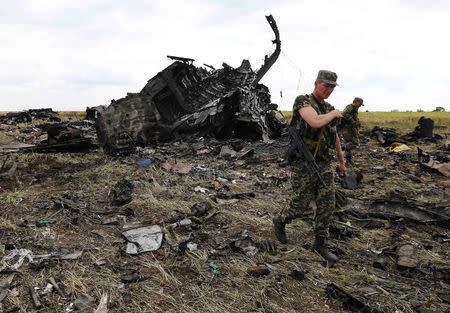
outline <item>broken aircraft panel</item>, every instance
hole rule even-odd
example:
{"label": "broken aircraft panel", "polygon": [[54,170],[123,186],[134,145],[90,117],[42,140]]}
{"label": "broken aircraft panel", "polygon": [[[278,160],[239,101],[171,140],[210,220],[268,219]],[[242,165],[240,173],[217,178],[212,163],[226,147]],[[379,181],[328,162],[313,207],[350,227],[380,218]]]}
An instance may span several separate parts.
{"label": "broken aircraft panel", "polygon": [[440,207],[429,204],[419,203],[411,200],[399,199],[377,199],[371,203],[365,203],[359,200],[353,199],[349,199],[349,203],[342,210],[359,218],[373,217],[393,220],[404,219],[408,221],[423,223],[433,223],[448,228],[450,225],[450,216],[445,215],[445,211]]}
{"label": "broken aircraft panel", "polygon": [[151,79],[139,93],[130,93],[124,98],[112,101],[110,105],[99,112],[96,124],[97,134],[100,144],[108,151],[114,153],[125,153],[138,145],[145,145],[169,140],[176,134],[196,133],[200,135],[209,135],[222,139],[235,137],[267,140],[280,134],[280,121],[273,113],[275,105],[271,103],[268,87],[257,83],[275,62],[281,50],[278,28],[272,15],[266,17],[276,36],[274,41],[276,48],[273,54],[265,57],[264,65],[257,71],[252,71],[249,60],[244,60],[239,68],[233,68],[223,62],[223,68],[215,70],[209,66],[209,70],[192,65],[193,59],[169,56],[174,62]]}

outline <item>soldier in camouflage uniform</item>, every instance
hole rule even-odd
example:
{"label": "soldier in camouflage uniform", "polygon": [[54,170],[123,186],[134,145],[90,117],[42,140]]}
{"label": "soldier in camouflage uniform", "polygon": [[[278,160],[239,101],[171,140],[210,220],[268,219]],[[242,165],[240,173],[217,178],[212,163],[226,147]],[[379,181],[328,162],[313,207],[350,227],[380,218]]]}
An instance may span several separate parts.
{"label": "soldier in camouflage uniform", "polygon": [[293,107],[293,115],[290,126],[295,126],[314,157],[320,170],[320,174],[325,182],[325,187],[314,177],[309,174],[302,157],[298,157],[291,165],[292,171],[292,184],[294,195],[289,207],[285,208],[273,218],[273,222],[276,236],[281,243],[287,243],[285,226],[294,219],[303,216],[308,209],[311,201],[315,200],[317,205],[314,228],[315,238],[313,248],[332,265],[338,259],[327,247],[328,230],[335,208],[334,166],[332,161],[335,149],[336,150],[339,162],[339,169],[342,174],[347,174],[339,139],[334,125],[337,119],[341,117],[341,112],[337,110],[326,101],[336,86],[337,75],[332,71],[321,70],[318,74],[313,92],[308,95],[301,95],[296,98]]}
{"label": "soldier in camouflage uniform", "polygon": [[361,125],[358,116],[358,110],[363,104],[363,98],[356,97],[353,101],[353,103],[346,106],[342,114],[342,118],[338,126],[338,130],[340,134],[344,141],[343,144],[343,148],[345,151],[345,158],[348,164],[355,165],[352,159],[352,150],[356,148],[359,144],[359,129]]}

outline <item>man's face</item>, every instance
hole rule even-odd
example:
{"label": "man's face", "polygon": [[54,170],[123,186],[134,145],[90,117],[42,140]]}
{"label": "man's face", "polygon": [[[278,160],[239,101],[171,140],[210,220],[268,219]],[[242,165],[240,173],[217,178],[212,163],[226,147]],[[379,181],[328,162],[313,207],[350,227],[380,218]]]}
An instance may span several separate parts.
{"label": "man's face", "polygon": [[314,93],[317,96],[322,99],[326,99],[330,96],[333,91],[335,87],[335,85],[322,82],[323,81],[316,81]]}
{"label": "man's face", "polygon": [[354,100],[353,105],[356,109],[359,109],[361,107],[362,103],[359,101],[355,101]]}

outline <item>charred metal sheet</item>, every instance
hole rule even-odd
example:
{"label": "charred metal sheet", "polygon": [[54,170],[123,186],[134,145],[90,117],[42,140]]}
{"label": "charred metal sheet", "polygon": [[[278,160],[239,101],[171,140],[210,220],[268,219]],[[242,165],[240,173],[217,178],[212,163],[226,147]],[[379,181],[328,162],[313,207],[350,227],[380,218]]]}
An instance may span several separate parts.
{"label": "charred metal sheet", "polygon": [[42,129],[46,131],[48,136],[47,139],[34,146],[20,149],[27,152],[40,152],[44,153],[53,152],[81,152],[96,147],[91,138],[84,138],[82,130],[63,123],[58,124],[46,124],[40,125]]}
{"label": "charred metal sheet", "polygon": [[221,69],[207,69],[192,65],[193,59],[169,56],[176,61],[149,80],[140,93],[130,93],[124,98],[114,101],[99,114],[96,125],[97,134],[99,141],[106,151],[116,154],[131,152],[136,145],[154,144],[172,139],[175,136],[195,133],[223,139],[234,137],[268,140],[270,136],[279,135],[282,122],[278,116],[274,116],[268,87],[257,83],[273,64],[279,55],[281,46],[277,26],[272,16],[268,16],[267,19],[275,34],[276,51],[268,57],[258,71],[253,71],[248,60],[244,60],[238,68],[233,68],[224,63]]}
{"label": "charred metal sheet", "polygon": [[263,65],[257,73],[257,75],[253,82],[252,81],[252,86],[255,87],[270,68],[276,61],[281,51],[281,44],[279,32],[275,21],[272,15],[268,15],[270,16],[266,16],[266,18],[271,27],[275,34],[276,39],[272,41],[276,46],[276,48],[274,52],[269,56],[265,55],[265,59]]}
{"label": "charred metal sheet", "polygon": [[450,217],[440,212],[443,212],[442,208],[434,207],[432,205],[424,203],[416,203],[415,201],[402,199],[378,199],[370,203],[365,203],[365,202],[353,199],[348,199],[348,204],[343,208],[343,212],[347,212],[360,218],[373,217],[394,220],[402,219],[415,222],[424,223],[431,223],[440,225],[444,227],[450,227]]}
{"label": "charred metal sheet", "polygon": [[444,163],[437,161],[433,160],[429,160],[429,161],[425,163],[421,163],[422,166],[429,170],[435,171],[447,177],[450,177],[450,163]]}
{"label": "charred metal sheet", "polygon": [[418,153],[417,155],[419,164],[424,168],[430,171],[437,172],[447,177],[450,177],[450,159],[446,154],[442,153],[438,153],[434,155],[431,155],[418,148]]}
{"label": "charred metal sheet", "polygon": [[44,141],[44,142],[32,147],[21,149],[26,152],[48,153],[53,152],[81,152],[89,150],[97,147],[90,138],[78,138],[80,139],[75,139],[65,142],[49,144]]}
{"label": "charred metal sheet", "polygon": [[9,112],[4,115],[6,116],[0,117],[0,123],[7,124],[11,125],[12,124],[29,122],[33,121],[31,116],[28,112],[24,111],[25,112]]}
{"label": "charred metal sheet", "polygon": [[28,112],[33,118],[42,119],[47,119],[51,121],[60,122],[61,120],[57,112],[54,111],[50,108],[44,108],[42,109],[32,109],[28,110]]}
{"label": "charred metal sheet", "polygon": [[69,141],[69,140],[82,138],[82,133],[79,129],[71,127],[64,125],[53,125],[55,126],[51,126],[47,129],[48,139],[48,143],[51,144],[65,142]]}
{"label": "charred metal sheet", "polygon": [[51,121],[56,121],[58,122],[62,120],[59,117],[57,112],[54,111],[50,108],[43,109],[31,109],[26,111],[18,112],[10,112],[6,113],[4,117],[0,117],[0,123],[8,124],[12,124],[30,122],[34,119],[47,119]]}
{"label": "charred metal sheet", "polygon": [[401,137],[403,139],[409,141],[416,141],[420,139],[432,139],[434,138],[433,133],[434,126],[434,122],[431,118],[427,118],[423,116],[418,119],[418,124],[412,132],[408,134]]}
{"label": "charred metal sheet", "polygon": [[106,107],[102,105],[101,106],[91,107],[87,107],[86,110],[85,120],[95,121],[99,117],[101,113]]}
{"label": "charred metal sheet", "polygon": [[398,141],[397,138],[398,137],[395,129],[394,128],[382,127],[375,126],[371,131],[371,137],[376,139],[380,143],[383,145],[387,146],[393,143],[394,142]]}
{"label": "charred metal sheet", "polygon": [[190,58],[181,57],[168,55],[167,57],[171,59],[176,61],[180,61],[188,64],[192,64],[195,60]]}
{"label": "charred metal sheet", "polygon": [[385,311],[371,307],[366,301],[359,299],[341,287],[340,287],[333,283],[329,283],[326,287],[326,294],[331,297],[337,299],[341,300],[345,308],[353,312],[374,313],[381,313]]}

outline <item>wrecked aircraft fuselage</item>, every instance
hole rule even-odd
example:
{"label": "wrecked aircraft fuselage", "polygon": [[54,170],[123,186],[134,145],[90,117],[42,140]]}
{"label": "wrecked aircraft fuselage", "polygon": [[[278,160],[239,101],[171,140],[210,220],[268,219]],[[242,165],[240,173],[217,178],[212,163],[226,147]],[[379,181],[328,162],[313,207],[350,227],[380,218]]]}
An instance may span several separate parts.
{"label": "wrecked aircraft fuselage", "polygon": [[139,93],[130,93],[124,98],[115,101],[98,113],[96,128],[99,141],[106,150],[113,153],[125,153],[137,145],[153,144],[171,139],[178,134],[191,134],[208,135],[223,139],[234,137],[267,140],[271,137],[279,135],[283,121],[273,112],[277,106],[271,103],[269,89],[258,82],[276,60],[281,50],[278,28],[272,16],[266,16],[267,19],[275,34],[276,49],[272,55],[266,56],[264,64],[257,72],[252,71],[249,60],[244,60],[239,68],[233,68],[224,63],[223,68],[210,70],[194,66],[191,59],[175,57],[170,57],[176,61],[152,78]]}

